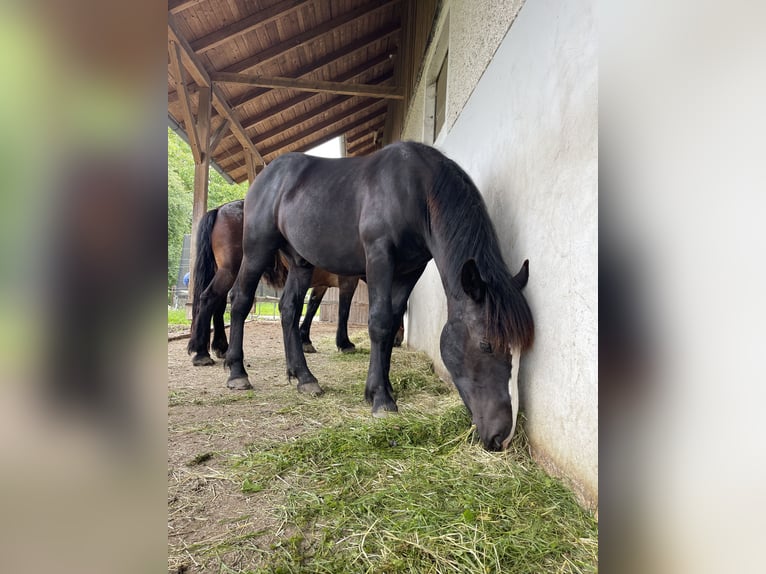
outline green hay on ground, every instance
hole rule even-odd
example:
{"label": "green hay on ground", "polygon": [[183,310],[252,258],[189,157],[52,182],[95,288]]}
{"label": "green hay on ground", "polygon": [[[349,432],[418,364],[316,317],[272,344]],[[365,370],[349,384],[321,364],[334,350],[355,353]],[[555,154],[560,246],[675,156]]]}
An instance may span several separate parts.
{"label": "green hay on ground", "polygon": [[360,422],[347,421],[293,441],[250,453],[237,463],[245,492],[279,491],[287,501],[278,511],[282,523],[291,525],[290,534],[274,545],[268,564],[256,572],[524,572],[596,572],[597,532],[593,518],[576,504],[572,493],[537,467],[527,454],[528,449],[523,431],[517,433],[509,453],[489,454],[474,442],[468,414],[463,406],[453,406],[438,414],[410,413],[386,419]]}

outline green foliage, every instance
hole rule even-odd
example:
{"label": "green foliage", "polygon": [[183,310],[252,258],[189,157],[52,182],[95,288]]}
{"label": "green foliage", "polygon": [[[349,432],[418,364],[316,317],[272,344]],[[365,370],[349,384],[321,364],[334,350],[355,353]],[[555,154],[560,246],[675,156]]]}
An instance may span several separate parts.
{"label": "green foliage", "polygon": [[174,284],[176,280],[182,251],[184,234],[190,233],[192,218],[192,193],[186,189],[178,172],[171,168],[169,163],[168,174],[168,285]]}
{"label": "green foliage", "polygon": [[[168,285],[174,284],[177,277],[183,243],[183,235],[191,232],[194,177],[194,162],[190,147],[168,127]],[[208,209],[212,208],[227,202],[243,198],[247,190],[247,183],[231,185],[214,169],[210,169],[208,189]]]}
{"label": "green foliage", "polygon": [[186,313],[185,309],[168,309],[168,325],[191,325],[191,320],[186,318]]}

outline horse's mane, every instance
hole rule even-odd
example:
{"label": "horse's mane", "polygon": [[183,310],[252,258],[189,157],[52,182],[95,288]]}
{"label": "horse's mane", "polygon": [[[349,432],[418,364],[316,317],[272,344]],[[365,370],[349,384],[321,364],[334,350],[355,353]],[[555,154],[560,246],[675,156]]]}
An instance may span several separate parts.
{"label": "horse's mane", "polygon": [[502,257],[497,236],[483,200],[477,188],[468,175],[455,162],[434,150],[432,156],[438,163],[435,180],[428,196],[429,223],[432,235],[439,238],[443,261],[448,268],[443,271],[453,278],[452,284],[459,285],[463,266],[468,260],[473,259],[486,286],[485,305],[487,330],[486,338],[495,349],[506,349],[510,346],[524,350],[532,345],[534,338],[534,324],[531,312],[519,286],[514,279]]}

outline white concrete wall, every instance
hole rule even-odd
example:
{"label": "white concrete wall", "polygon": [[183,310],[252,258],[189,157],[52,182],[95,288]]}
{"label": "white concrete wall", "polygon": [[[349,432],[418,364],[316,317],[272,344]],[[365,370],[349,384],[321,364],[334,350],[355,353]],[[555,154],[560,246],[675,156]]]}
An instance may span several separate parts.
{"label": "white concrete wall", "polygon": [[[530,260],[530,282],[525,292],[536,320],[536,345],[522,360],[520,375],[521,406],[527,417],[526,429],[536,455],[552,472],[566,478],[587,505],[598,506],[597,287],[597,45],[593,5],[585,0],[528,0],[516,15],[513,3],[505,3],[508,10],[501,19],[511,27],[497,39],[496,52],[482,40],[485,68],[477,60],[470,34],[483,38],[485,28],[457,25],[456,15],[475,9],[481,14],[490,2],[448,2],[441,18],[450,18],[448,118],[455,118],[440,135],[435,144],[467,171],[482,192],[499,235],[506,261],[514,273],[526,257]],[[439,357],[439,335],[446,318],[446,303],[436,269],[431,265],[411,296],[407,335],[409,345],[429,352],[441,373],[446,373]],[[407,116],[403,139],[421,139],[425,103],[415,102]],[[454,97],[452,78],[470,77],[454,68],[467,65],[484,70],[474,87],[462,85]],[[465,102],[461,94],[471,93]]]}

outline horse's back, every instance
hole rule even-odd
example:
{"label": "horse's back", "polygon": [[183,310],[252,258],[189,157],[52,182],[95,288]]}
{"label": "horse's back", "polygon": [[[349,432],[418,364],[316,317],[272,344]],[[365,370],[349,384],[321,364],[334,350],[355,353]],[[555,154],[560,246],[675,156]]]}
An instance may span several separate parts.
{"label": "horse's back", "polygon": [[[399,142],[366,157],[330,159],[295,153],[286,154],[272,161],[258,177],[249,191],[245,206],[249,222],[259,222],[256,227],[275,226],[280,234],[297,253],[312,264],[342,275],[363,275],[366,267],[366,245],[371,241],[388,240],[392,246],[412,243],[413,238],[421,237],[427,232],[427,189],[433,182],[435,168],[433,159],[438,152],[432,148],[409,142]],[[420,240],[417,247],[422,251],[425,244]],[[430,255],[418,254],[419,260]]]}

